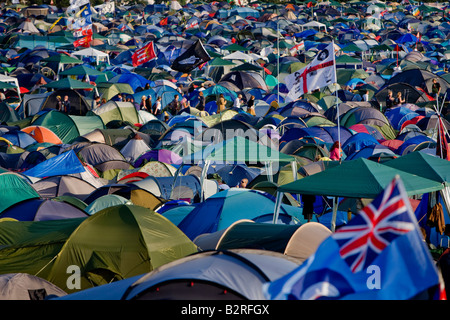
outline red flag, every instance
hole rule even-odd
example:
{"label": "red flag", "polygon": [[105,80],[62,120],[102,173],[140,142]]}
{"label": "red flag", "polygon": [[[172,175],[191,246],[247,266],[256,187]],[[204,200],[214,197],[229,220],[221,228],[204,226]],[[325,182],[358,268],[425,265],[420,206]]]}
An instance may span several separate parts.
{"label": "red flag", "polygon": [[448,142],[446,138],[446,135],[444,126],[441,117],[438,117],[439,121],[439,130],[437,139],[436,154],[437,156],[450,161],[449,157],[448,148]]}
{"label": "red flag", "polygon": [[310,1],[307,5],[308,8],[312,7],[315,5]]}
{"label": "red flag", "polygon": [[93,35],[92,24],[90,24],[86,26],[79,29],[73,31],[73,35],[76,37],[87,36],[91,36]]}
{"label": "red flag", "polygon": [[163,19],[159,22],[160,27],[161,26],[164,26],[168,24],[168,17],[167,17]]}
{"label": "red flag", "polygon": [[74,47],[78,47],[80,46],[85,47],[89,47],[92,40],[92,35],[89,35],[82,38],[78,39],[73,43]]}
{"label": "red flag", "polygon": [[153,42],[149,42],[147,45],[135,51],[135,52],[132,56],[132,62],[134,67],[138,66],[146,62],[156,58],[156,54],[155,54]]}

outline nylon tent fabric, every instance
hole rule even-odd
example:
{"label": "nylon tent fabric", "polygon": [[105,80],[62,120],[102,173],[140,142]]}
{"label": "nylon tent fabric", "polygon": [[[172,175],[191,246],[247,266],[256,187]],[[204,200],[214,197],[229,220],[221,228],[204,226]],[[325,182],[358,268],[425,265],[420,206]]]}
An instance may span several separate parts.
{"label": "nylon tent fabric", "polygon": [[[115,281],[124,279],[151,271],[165,264],[196,252],[197,248],[180,230],[164,217],[148,209],[139,206],[129,205],[119,205],[102,210],[84,220],[67,240],[57,257],[48,268],[50,269],[46,279],[67,292],[71,293]],[[78,265],[81,269],[81,289],[67,289],[65,269],[71,265]],[[115,249],[121,247],[120,253]]]}
{"label": "nylon tent fabric", "polygon": [[450,180],[450,173],[449,169],[450,165],[449,161],[421,152],[415,151],[387,162],[383,164],[391,167],[435,181],[439,182],[448,187]]}
{"label": "nylon tent fabric", "polygon": [[105,185],[95,190],[88,195],[84,201],[89,205],[99,198],[106,195],[113,194],[124,198],[132,202],[132,204],[147,208],[151,210],[155,210],[165,202],[159,197],[158,197],[150,191],[139,187],[139,186],[131,183],[125,184],[116,183],[114,184]]}
{"label": "nylon tent fabric", "polygon": [[24,128],[20,130],[31,135],[37,142],[42,143],[46,142],[48,143],[57,144],[61,144],[63,143],[59,137],[52,131],[49,129],[42,126],[33,125],[27,126]]}
{"label": "nylon tent fabric", "polygon": [[62,88],[56,90],[45,96],[45,100],[42,103],[39,111],[46,109],[55,110],[57,107],[57,96],[63,97],[67,95],[70,102],[71,108],[70,115],[83,116],[87,114],[91,107],[86,97],[75,90],[66,88]]}
{"label": "nylon tent fabric", "polygon": [[117,120],[125,121],[134,124],[139,123],[139,116],[135,107],[132,103],[128,102],[119,102],[111,100],[101,106],[89,111],[99,116],[102,120],[105,125],[112,121]]}
{"label": "nylon tent fabric", "polygon": [[93,201],[84,209],[85,211],[88,215],[92,215],[106,208],[118,205],[127,204],[132,204],[132,202],[125,198],[121,196],[113,194],[108,194],[110,195],[105,195],[98,198]]}
{"label": "nylon tent fabric", "polygon": [[264,80],[260,74],[255,72],[232,71],[221,78],[219,82],[223,82],[227,81],[235,84],[238,88],[242,90],[246,88],[260,88],[268,92],[268,88]]}
{"label": "nylon tent fabric", "polygon": [[[202,300],[220,299],[233,300],[264,300],[260,288],[261,284],[268,279],[275,279],[287,273],[298,265],[297,260],[285,256],[279,253],[260,250],[239,249],[236,250],[201,252],[167,264],[149,273],[102,286],[56,298],[55,300],[102,300],[104,296],[109,300],[137,300],[141,299],[152,300],[183,300],[187,299]],[[251,286],[244,287],[242,279],[252,279]],[[164,289],[162,293],[154,295],[156,288]],[[204,272],[208,265],[213,272]],[[279,268],[273,268],[276,264]],[[194,286],[188,284],[194,282]],[[174,289],[177,294],[173,295]]]}
{"label": "nylon tent fabric", "polygon": [[69,151],[53,157],[38,164],[22,173],[27,176],[41,178],[62,175],[66,175],[85,172],[86,170],[85,168],[78,158],[73,150],[69,150]]}
{"label": "nylon tent fabric", "polygon": [[73,219],[54,220],[40,221],[18,221],[2,220],[0,223],[0,259],[0,274],[15,273],[25,273],[35,275],[45,279],[45,276],[40,272],[60,251],[62,247],[69,237],[85,218],[77,218]]}
{"label": "nylon tent fabric", "polygon": [[9,274],[4,274],[0,275],[0,300],[44,300],[49,296],[55,296],[60,297],[65,296],[68,294],[51,283],[43,279],[36,276],[24,273],[13,273]]}
{"label": "nylon tent fabric", "polygon": [[[272,222],[273,209],[274,211],[275,198],[269,194],[259,191],[246,189],[232,188],[213,195],[208,198],[203,202],[197,205],[195,209],[188,214],[177,226],[191,239],[195,239],[199,234],[214,232],[228,227],[237,220],[246,219],[257,221],[268,217]],[[284,219],[288,220],[287,224],[293,221],[302,222],[300,209],[287,205],[281,205],[281,212],[285,215]]]}
{"label": "nylon tent fabric", "polygon": [[440,190],[444,187],[440,183],[427,179],[369,160],[360,157],[359,159],[346,161],[339,165],[315,174],[287,184],[279,186],[278,190],[283,192],[312,195],[320,195],[336,197],[365,198],[375,198],[397,174],[403,181],[408,196],[417,195]]}
{"label": "nylon tent fabric", "polygon": [[223,163],[227,161],[238,162],[245,162],[253,164],[264,162],[290,162],[294,160],[293,156],[286,155],[270,148],[244,138],[244,137],[237,136],[233,138],[214,145],[208,146],[203,150],[183,157],[183,163],[195,164],[207,160],[213,162]]}
{"label": "nylon tent fabric", "polygon": [[57,135],[63,143],[69,144],[75,140],[80,134],[76,125],[72,119],[66,114],[58,111],[50,111],[40,115],[32,121],[31,126],[40,126],[49,129]]}
{"label": "nylon tent fabric", "polygon": [[322,241],[323,241],[333,233],[330,230],[322,224],[315,222],[307,222],[301,226],[293,233],[288,242],[285,249],[284,253],[288,256],[294,257],[298,259],[303,262],[311,256],[316,250]]}
{"label": "nylon tent fabric", "polygon": [[275,251],[274,252],[284,253],[287,245],[291,237],[300,226],[298,225],[284,225],[278,224],[256,223],[250,220],[239,220],[227,228],[213,233],[200,235],[192,241],[203,251],[212,250],[252,249]]}
{"label": "nylon tent fabric", "polygon": [[54,220],[78,218],[86,218],[87,214],[82,210],[66,202],[47,199],[29,199],[16,204],[3,211],[0,215],[0,218],[11,218],[20,221],[41,221]]}
{"label": "nylon tent fabric", "polygon": [[6,171],[1,173],[0,174],[0,184],[2,187],[2,191],[0,194],[0,213],[7,209],[13,205],[22,201],[30,199],[39,198],[40,196],[37,191],[33,188],[31,184],[27,182],[25,178],[16,173]]}
{"label": "nylon tent fabric", "polygon": [[61,196],[72,196],[81,200],[83,200],[92,192],[96,189],[92,184],[79,178],[67,175],[57,176],[47,177],[40,180],[32,184],[33,189],[38,193],[40,197],[47,199],[56,197]]}

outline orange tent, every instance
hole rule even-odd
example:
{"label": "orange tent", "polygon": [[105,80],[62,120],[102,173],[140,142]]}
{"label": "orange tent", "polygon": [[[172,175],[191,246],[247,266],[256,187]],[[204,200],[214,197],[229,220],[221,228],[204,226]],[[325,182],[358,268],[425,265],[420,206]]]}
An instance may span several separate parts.
{"label": "orange tent", "polygon": [[60,139],[54,132],[47,128],[42,126],[29,126],[22,129],[20,130],[27,133],[34,138],[37,142],[41,143],[46,142],[56,144],[61,144],[63,143]]}

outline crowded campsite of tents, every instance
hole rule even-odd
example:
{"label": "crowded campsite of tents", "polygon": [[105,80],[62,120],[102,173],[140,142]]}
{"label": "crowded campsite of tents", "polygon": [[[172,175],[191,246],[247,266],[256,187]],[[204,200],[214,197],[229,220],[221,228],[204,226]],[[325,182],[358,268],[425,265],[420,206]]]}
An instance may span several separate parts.
{"label": "crowded campsite of tents", "polygon": [[[39,5],[2,2],[0,14],[0,120],[0,300],[230,300],[339,299],[378,300],[445,299],[450,283],[450,181],[449,120],[450,6],[440,3],[362,1],[228,2],[139,2],[109,1],[96,5],[88,0],[70,0],[70,6],[62,7],[60,1]],[[369,286],[368,272],[375,272]]]}

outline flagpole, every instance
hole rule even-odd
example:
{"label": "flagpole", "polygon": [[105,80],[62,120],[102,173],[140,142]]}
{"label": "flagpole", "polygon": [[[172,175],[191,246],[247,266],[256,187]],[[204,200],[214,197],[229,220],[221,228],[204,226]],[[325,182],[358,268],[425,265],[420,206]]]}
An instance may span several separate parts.
{"label": "flagpole", "polygon": [[[339,160],[340,164],[342,160],[341,157],[341,142],[340,123],[340,118],[339,105],[338,96],[337,91],[338,93],[337,86],[337,77],[336,64],[337,63],[333,63],[334,72],[335,86],[335,95],[336,101],[337,119],[338,134],[339,150]],[[333,61],[335,62],[334,39],[332,42],[332,47]]]}
{"label": "flagpole", "polygon": [[279,82],[279,61],[280,57],[279,44],[279,22],[280,20],[278,18],[277,23],[277,97],[278,107],[280,104],[280,95],[279,91],[280,87]]}

